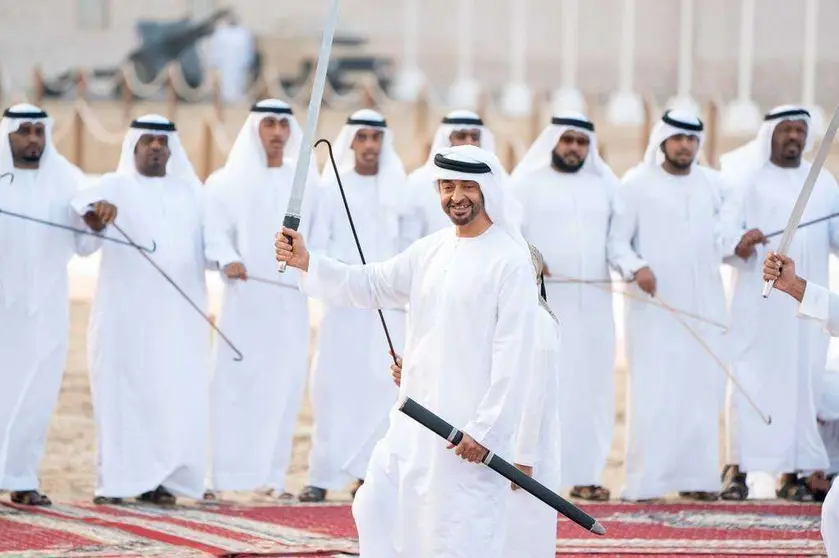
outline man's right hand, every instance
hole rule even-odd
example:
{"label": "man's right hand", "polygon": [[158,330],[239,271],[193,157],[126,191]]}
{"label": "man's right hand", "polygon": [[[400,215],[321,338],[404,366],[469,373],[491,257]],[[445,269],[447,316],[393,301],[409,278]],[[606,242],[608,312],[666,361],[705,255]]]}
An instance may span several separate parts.
{"label": "man's right hand", "polygon": [[236,279],[247,280],[247,271],[243,263],[239,262],[235,262],[228,264],[224,267],[223,271],[226,276],[231,279]]}
{"label": "man's right hand", "polygon": [[[296,268],[306,272],[308,271],[310,257],[302,236],[299,232],[289,228],[283,227],[282,232],[275,235],[275,254],[277,262],[286,262],[288,266]],[[284,235],[288,235],[292,240],[291,246]]]}
{"label": "man's right hand", "polygon": [[117,216],[118,211],[116,206],[106,201],[101,201],[93,204],[92,209],[83,215],[82,218],[87,226],[96,232],[100,232],[108,225],[114,222]]}
{"label": "man's right hand", "polygon": [[763,277],[764,281],[774,281],[774,288],[791,296],[800,303],[803,299],[804,292],[806,288],[806,282],[803,278],[796,276],[795,265],[793,260],[787,256],[770,251],[764,261],[763,270]]}
{"label": "man's right hand", "polygon": [[754,247],[758,244],[765,245],[769,241],[759,229],[755,228],[750,230],[743,234],[740,241],[735,249],[735,254],[743,260],[747,260],[756,253]]}
{"label": "man's right hand", "polygon": [[656,277],[648,266],[645,266],[637,271],[634,278],[640,288],[645,292],[651,296],[655,296],[656,292]]}

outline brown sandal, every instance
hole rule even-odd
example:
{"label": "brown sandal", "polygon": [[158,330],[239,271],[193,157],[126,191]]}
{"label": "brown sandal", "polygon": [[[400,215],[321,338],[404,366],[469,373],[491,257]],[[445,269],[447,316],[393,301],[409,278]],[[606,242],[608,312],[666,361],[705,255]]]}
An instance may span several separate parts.
{"label": "brown sandal", "polygon": [[51,506],[52,503],[48,496],[39,492],[36,490],[30,490],[26,491],[11,492],[10,498],[12,502],[20,505],[31,506]]}
{"label": "brown sandal", "polygon": [[608,501],[610,498],[610,491],[605,487],[594,485],[589,485],[587,486],[576,486],[571,490],[570,495],[571,497],[590,501]]}

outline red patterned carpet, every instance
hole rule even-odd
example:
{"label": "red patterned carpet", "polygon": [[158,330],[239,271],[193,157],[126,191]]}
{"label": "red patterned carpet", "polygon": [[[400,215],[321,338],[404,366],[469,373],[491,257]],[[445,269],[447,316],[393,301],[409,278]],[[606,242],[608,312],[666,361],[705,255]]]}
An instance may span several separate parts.
{"label": "red patterned carpet", "polygon": [[[61,557],[111,558],[141,556],[173,557],[318,556],[357,556],[356,535],[349,507],[345,504],[256,506],[198,505],[167,509],[135,505],[120,506],[60,505],[34,511],[7,504],[0,506],[0,558]],[[564,519],[558,523],[557,555],[618,556],[725,556],[824,556],[819,530],[819,506],[767,503],[691,505],[687,504],[644,505],[611,503],[586,505],[587,511],[600,520],[608,530],[606,537],[592,536]]]}

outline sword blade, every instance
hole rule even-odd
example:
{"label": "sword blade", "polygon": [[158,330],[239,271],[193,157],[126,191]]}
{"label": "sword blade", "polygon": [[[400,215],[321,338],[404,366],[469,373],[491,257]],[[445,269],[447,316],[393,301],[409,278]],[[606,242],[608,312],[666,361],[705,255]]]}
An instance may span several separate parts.
{"label": "sword blade", "polygon": [[287,212],[289,215],[300,216],[312,152],[312,148],[325,86],[325,82],[338,15],[339,0],[332,0],[325,24],[322,42],[319,53],[313,85],[312,95],[310,99],[300,151],[297,161]]}
{"label": "sword blade", "polygon": [[[818,151],[793,209],[776,252],[785,255],[792,241],[799,223],[829,152],[833,141],[839,128],[839,104],[835,110],[827,130],[823,138]],[[775,281],[767,281],[764,286],[762,296],[767,299],[773,287]]]}
{"label": "sword blade", "polygon": [[[313,146],[313,142],[324,91],[326,77],[335,29],[338,16],[339,0],[332,0],[325,24],[323,36],[316,67],[312,93],[309,104],[300,150],[297,161],[289,201],[282,226],[297,230],[300,222],[303,202]],[[280,262],[277,267],[278,273],[284,273],[287,267],[286,262]]]}

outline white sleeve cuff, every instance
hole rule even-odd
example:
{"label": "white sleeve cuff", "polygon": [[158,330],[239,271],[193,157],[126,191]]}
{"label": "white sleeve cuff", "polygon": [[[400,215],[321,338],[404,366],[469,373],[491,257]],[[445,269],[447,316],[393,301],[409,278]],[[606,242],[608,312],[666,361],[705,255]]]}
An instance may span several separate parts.
{"label": "white sleeve cuff", "polygon": [[829,319],[830,301],[830,291],[825,288],[808,281],[805,287],[803,298],[801,303],[799,304],[797,316],[819,320],[825,324]]}

